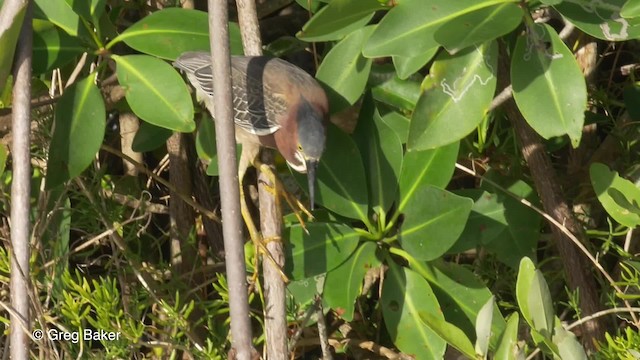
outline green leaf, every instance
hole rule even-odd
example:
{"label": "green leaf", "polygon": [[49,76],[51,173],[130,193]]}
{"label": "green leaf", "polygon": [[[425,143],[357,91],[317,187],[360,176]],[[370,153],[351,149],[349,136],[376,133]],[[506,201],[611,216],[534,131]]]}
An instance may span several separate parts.
{"label": "green leaf", "polygon": [[296,4],[297,3],[303,8],[313,13],[317,12],[320,7],[323,3],[326,3],[330,1],[328,0],[296,0]]}
{"label": "green leaf", "polygon": [[453,54],[469,46],[493,40],[514,30],[522,22],[523,11],[517,3],[511,2],[502,2],[471,12],[458,16],[444,24],[435,31],[434,36],[435,40]]}
{"label": "green leaf", "polygon": [[76,37],[80,35],[86,35],[86,32],[81,24],[80,19],[65,0],[34,0],[34,18],[38,19],[47,20],[58,26],[70,35]]}
{"label": "green leaf", "polygon": [[86,20],[91,21],[95,24],[97,24],[99,19],[103,13],[105,9],[105,0],[66,0],[67,3],[74,11],[76,13]]}
{"label": "green leaf", "polygon": [[2,25],[3,30],[0,34],[0,49],[4,49],[0,53],[0,94],[2,94],[5,88],[8,77],[11,71],[15,50],[23,21],[27,3],[25,2],[20,10],[14,18],[10,19],[10,23],[4,24]]}
{"label": "green leaf", "polygon": [[606,1],[591,1],[587,7],[579,1],[565,1],[555,7],[564,17],[581,30],[590,35],[599,39],[610,41],[622,41],[639,38],[640,36],[640,17],[628,18],[620,14],[624,10],[629,11],[638,5],[632,5],[624,6],[626,0],[608,0]]}
{"label": "green leaf", "polygon": [[418,188],[413,194],[403,211],[404,219],[399,235],[399,240],[403,249],[412,254],[417,260],[433,260],[444,254],[457,240],[464,228],[473,203],[470,199],[458,196],[430,185]]}
{"label": "green leaf", "polygon": [[350,34],[331,49],[322,62],[316,74],[317,79],[323,83],[326,87],[327,93],[329,100],[331,112],[335,113],[355,103],[363,93],[369,74],[371,68],[372,60],[364,58],[361,53],[361,48],[363,43],[370,35],[375,27],[369,26],[361,29]]}
{"label": "green leaf", "polygon": [[[438,43],[434,37],[435,33],[443,24],[469,13],[475,12],[487,7],[493,7],[496,3],[513,2],[517,1],[483,0],[459,0],[455,1],[443,0],[432,0],[426,7],[423,0],[403,0],[390,10],[380,22],[376,30],[364,46],[363,53],[366,57],[403,56],[409,57],[417,55],[438,46]],[[459,28],[454,32],[462,32]]]}
{"label": "green leaf", "polygon": [[402,80],[394,75],[388,80],[377,85],[372,88],[372,92],[374,99],[380,102],[405,110],[413,111],[420,96],[420,84],[417,82],[409,79],[407,80]]}
{"label": "green leaf", "polygon": [[167,139],[172,135],[172,131],[164,128],[153,125],[141,120],[139,128],[134,137],[132,144],[133,151],[138,152],[150,152],[166,144]]}
{"label": "green leaf", "polygon": [[5,144],[0,144],[0,176],[5,172],[8,155],[8,150]]}
{"label": "green leaf", "polygon": [[418,189],[431,185],[438,187],[443,188],[449,183],[454,171],[459,149],[459,143],[455,143],[432,150],[418,151],[407,151],[403,160],[402,168],[400,176],[399,187],[398,212],[403,212],[408,203],[415,195]]}
{"label": "green leaf", "polygon": [[455,348],[464,355],[471,359],[475,359],[476,357],[473,346],[471,342],[464,332],[454,325],[429,313],[420,314],[422,320],[439,336],[447,342],[447,343]]}
{"label": "green leaf", "polygon": [[[202,11],[177,8],[167,8],[145,17],[128,28],[107,45],[108,49],[118,42],[123,41],[129,46],[138,51],[166,59],[174,60],[185,51],[210,51],[208,27],[208,14]],[[239,26],[235,23],[229,22],[230,49],[232,54],[238,55],[243,53]]]}
{"label": "green leaf", "polygon": [[129,105],[135,114],[142,119],[154,125],[166,128],[174,131],[189,132],[195,130],[194,113],[193,105],[189,91],[185,83],[177,72],[169,64],[156,58],[144,55],[133,55],[123,56],[111,55],[117,65],[116,73],[120,84],[126,91],[125,97]]}
{"label": "green leaf", "polygon": [[406,80],[410,76],[419,70],[423,67],[434,57],[437,52],[439,48],[435,47],[428,50],[421,54],[415,55],[410,57],[402,56],[397,55],[392,57],[393,63],[396,69],[397,75],[401,80]]}
{"label": "green leaf", "polygon": [[522,114],[531,127],[543,137],[547,139],[556,136],[568,135],[574,148],[579,144],[584,123],[584,114],[587,104],[587,96],[585,79],[571,51],[567,48],[553,28],[545,24],[534,24],[527,34],[519,37],[513,54],[511,66],[511,77],[513,88],[514,98]]}
{"label": "green leaf", "polygon": [[362,156],[366,178],[368,179],[369,199],[370,206],[377,207],[386,212],[391,206],[396,197],[399,177],[402,163],[403,151],[402,145],[394,131],[383,122],[375,107],[371,96],[367,95],[363,102],[357,126],[353,136]]}
{"label": "green leaf", "polygon": [[214,121],[207,112],[199,123],[196,136],[196,142],[195,144],[198,157],[203,160],[208,161],[217,156],[215,129],[215,125]]}
{"label": "green leaf", "polygon": [[[442,311],[447,321],[461,329],[466,333],[467,339],[476,335],[475,327],[482,305],[493,296],[485,284],[470,271],[461,265],[440,260],[427,263],[420,262],[411,264],[412,268],[429,282],[441,306]],[[491,323],[491,333],[495,335],[491,339],[491,347],[496,346],[497,336],[505,329],[505,322],[498,308],[494,308]]]}
{"label": "green leaf", "polygon": [[376,244],[372,242],[365,242],[353,253],[349,259],[326,275],[323,295],[326,302],[341,318],[347,321],[352,321],[354,312],[354,302],[361,292],[363,279],[367,271],[372,268],[380,265],[380,261],[376,256]]}
{"label": "green leaf", "polygon": [[306,278],[327,272],[336,268],[351,256],[358,244],[360,236],[356,231],[345,225],[334,223],[321,223],[317,222],[305,224],[310,234],[306,234],[300,224],[285,228],[284,233],[284,238],[290,241],[285,250],[285,272],[294,280]]}
{"label": "green leaf", "polygon": [[54,130],[49,149],[49,156],[47,164],[46,188],[51,189],[77,176],[90,165],[99,149],[104,136],[106,121],[106,113],[104,103],[100,91],[93,82],[93,76],[89,76],[66,89],[64,93],[57,102],[54,115]]}
{"label": "green leaf", "polygon": [[40,31],[35,31],[33,35],[33,69],[34,73],[39,74],[44,73],[58,67],[65,65],[79,55],[90,50],[79,42],[77,37],[70,36],[65,32],[56,27],[53,27],[48,29]]}
{"label": "green leaf", "polygon": [[379,0],[333,0],[326,6],[316,13],[303,27],[301,32],[297,35],[300,39],[311,42],[339,40],[353,31],[365,26],[371,19],[376,11],[386,8]]}
{"label": "green leaf", "polygon": [[[459,253],[475,247],[482,246],[490,252],[495,254],[497,259],[510,266],[514,269],[518,268],[521,258],[526,256],[533,259],[536,255],[537,244],[540,236],[541,218],[536,212],[483,180],[481,187],[491,192],[486,192],[480,189],[467,189],[456,191],[456,194],[468,197],[474,200],[474,205],[464,231],[459,240],[448,252],[453,253]],[[510,192],[535,204],[539,203],[535,192],[529,185],[522,181],[500,175],[497,171],[489,170],[485,175],[486,179],[491,180]]]}
{"label": "green leaf", "polygon": [[547,284],[542,274],[539,270],[535,270],[532,280],[527,301],[531,312],[532,324],[531,324],[534,329],[546,338],[551,338],[553,333],[554,317],[554,310],[550,292]]}
{"label": "green leaf", "polygon": [[529,305],[530,291],[534,280],[535,270],[535,266],[531,260],[531,259],[525,257],[521,260],[516,285],[516,296],[519,308],[525,320],[533,327],[532,310]]}
{"label": "green leaf", "polygon": [[315,276],[298,280],[294,280],[287,284],[287,290],[293,297],[297,305],[301,308],[313,302],[318,294],[322,294],[326,275],[323,273]]}
{"label": "green leaf", "polygon": [[396,134],[399,138],[402,144],[406,143],[409,131],[410,119],[406,117],[398,112],[394,111],[388,111],[381,116],[383,122],[389,126]]}
{"label": "green leaf", "polygon": [[556,326],[554,331],[553,342],[558,348],[558,352],[562,360],[586,360],[588,358],[583,347],[572,332],[566,330],[556,316]]}
{"label": "green leaf", "polygon": [[428,313],[440,320],[444,320],[437,300],[427,281],[411,270],[397,265],[392,262],[388,262],[389,269],[384,282],[380,303],[386,328],[392,341],[403,353],[417,355],[419,359],[442,359],[447,343],[441,338],[420,319]]}
{"label": "green leaf", "polygon": [[423,84],[424,91],[419,100],[412,118],[407,147],[412,150],[421,150],[430,149],[449,144],[461,139],[473,131],[482,120],[493,98],[496,86],[496,76],[498,49],[496,42],[490,42],[476,48],[469,48],[454,56],[444,53],[440,54],[436,59],[431,68],[430,75]]}
{"label": "green leaf", "polygon": [[[367,211],[369,202],[367,188],[362,185],[367,183],[361,156],[352,138],[330,123],[327,129],[327,140],[326,149],[319,163],[317,173],[316,202],[328,209],[342,216],[354,219],[359,219],[366,222],[368,218]],[[308,193],[307,177],[296,172],[291,171],[299,185]]]}
{"label": "green leaf", "polygon": [[518,345],[518,333],[519,317],[517,311],[508,316],[506,326],[500,338],[499,344],[495,352],[494,357],[495,359],[508,360],[515,360],[520,359],[520,355],[525,356]]}
{"label": "green leaf", "polygon": [[620,15],[624,18],[629,18],[640,17],[640,3],[636,0],[627,0],[627,1],[622,7],[620,11]]}
{"label": "green leaf", "polygon": [[482,307],[478,313],[475,325],[476,333],[475,353],[485,358],[487,357],[489,348],[490,339],[492,335],[491,331],[492,319],[494,311],[494,297],[492,296]]}
{"label": "green leaf", "polygon": [[609,170],[608,166],[598,163],[593,163],[590,168],[591,182],[598,199],[610,216],[619,223],[630,228],[634,228],[640,225],[640,189],[631,182],[620,177],[617,172]]}

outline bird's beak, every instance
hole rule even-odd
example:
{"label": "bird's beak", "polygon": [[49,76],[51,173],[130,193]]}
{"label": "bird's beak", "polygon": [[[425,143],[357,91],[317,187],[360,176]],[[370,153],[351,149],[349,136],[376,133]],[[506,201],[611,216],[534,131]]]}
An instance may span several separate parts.
{"label": "bird's beak", "polygon": [[314,210],[315,195],[315,191],[316,171],[318,164],[318,160],[309,159],[304,162],[306,162],[306,168],[307,172],[308,184],[310,204],[310,210]]}

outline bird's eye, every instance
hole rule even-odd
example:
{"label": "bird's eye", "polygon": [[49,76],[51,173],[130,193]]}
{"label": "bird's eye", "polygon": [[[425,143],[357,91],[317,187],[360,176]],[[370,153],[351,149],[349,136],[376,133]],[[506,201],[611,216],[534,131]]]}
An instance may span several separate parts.
{"label": "bird's eye", "polygon": [[297,146],[297,150],[300,151],[302,151],[302,147],[299,143]]}

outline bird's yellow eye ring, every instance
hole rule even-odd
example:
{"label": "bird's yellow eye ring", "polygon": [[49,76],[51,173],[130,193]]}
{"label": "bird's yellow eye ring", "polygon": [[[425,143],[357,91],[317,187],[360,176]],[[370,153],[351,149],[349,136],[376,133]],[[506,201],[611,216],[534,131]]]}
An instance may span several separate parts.
{"label": "bird's yellow eye ring", "polygon": [[299,143],[297,146],[297,150],[300,151],[302,151],[302,147]]}

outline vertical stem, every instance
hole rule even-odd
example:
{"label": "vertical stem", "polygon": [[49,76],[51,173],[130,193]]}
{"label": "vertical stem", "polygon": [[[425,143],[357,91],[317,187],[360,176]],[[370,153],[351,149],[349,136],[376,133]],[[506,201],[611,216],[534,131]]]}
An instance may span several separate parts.
{"label": "vertical stem", "polygon": [[215,110],[215,120],[217,152],[219,161],[221,204],[225,250],[226,267],[229,290],[232,346],[238,360],[250,360],[252,353],[252,333],[250,324],[246,277],[240,204],[239,186],[232,101],[228,20],[228,5],[226,0],[209,0],[209,26],[212,55],[212,68]]}
{"label": "vertical stem", "polygon": [[11,240],[12,250],[10,284],[11,305],[16,312],[11,312],[10,320],[10,350],[12,359],[23,360],[29,359],[30,334],[24,331],[23,326],[30,329],[29,298],[29,268],[30,208],[29,204],[31,175],[30,160],[31,81],[32,41],[31,7],[29,1],[23,1],[21,6],[27,6],[17,47],[15,67],[15,85],[13,89],[12,127],[13,131],[12,153],[13,161],[13,179],[11,185]]}

